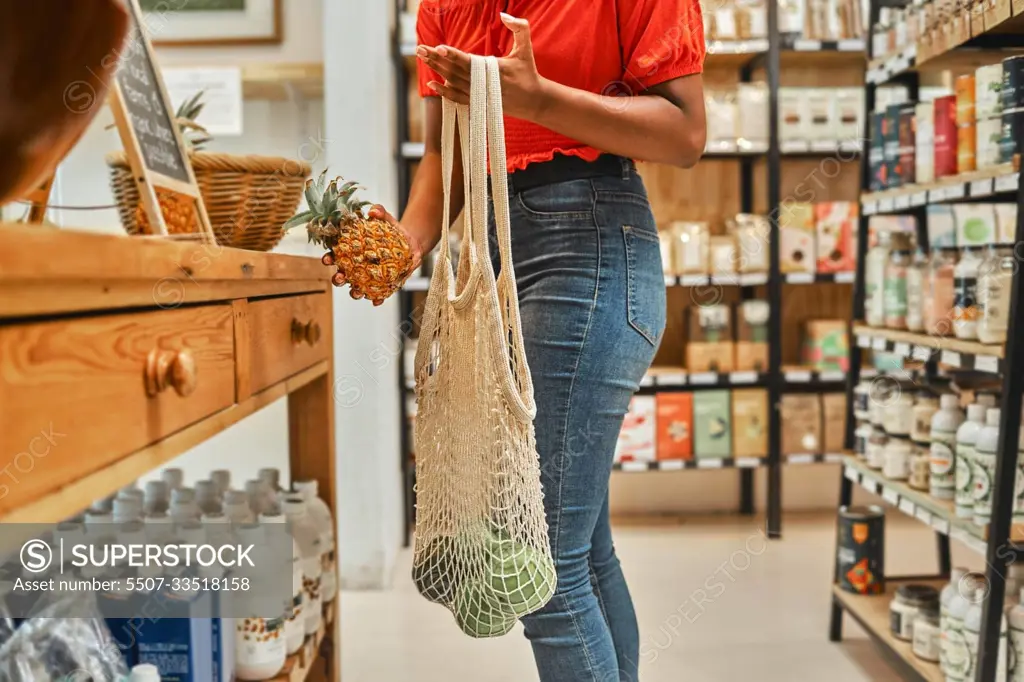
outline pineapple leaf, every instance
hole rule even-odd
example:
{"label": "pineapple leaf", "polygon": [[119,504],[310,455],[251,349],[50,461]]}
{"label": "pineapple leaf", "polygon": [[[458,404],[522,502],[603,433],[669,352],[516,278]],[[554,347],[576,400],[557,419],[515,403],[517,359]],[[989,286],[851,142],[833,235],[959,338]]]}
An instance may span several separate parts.
{"label": "pineapple leaf", "polygon": [[311,221],[314,216],[313,211],[306,211],[296,215],[285,223],[283,227],[284,231],[292,228],[307,224]]}
{"label": "pineapple leaf", "polygon": [[324,213],[327,214],[332,213],[337,204],[339,196],[338,189],[336,181],[332,180],[328,186],[323,196],[323,205]]}
{"label": "pineapple leaf", "polygon": [[320,214],[322,210],[320,199],[322,195],[317,193],[314,181],[310,180],[307,184],[305,191],[305,195],[310,212],[317,214]]}

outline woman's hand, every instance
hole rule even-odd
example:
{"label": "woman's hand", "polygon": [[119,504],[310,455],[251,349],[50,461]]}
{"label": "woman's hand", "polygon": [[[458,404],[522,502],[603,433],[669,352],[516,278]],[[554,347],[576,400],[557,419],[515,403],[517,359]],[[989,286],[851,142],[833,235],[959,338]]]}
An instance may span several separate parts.
{"label": "woman's hand", "polygon": [[[534,58],[528,21],[502,13],[501,20],[514,35],[514,46],[508,57],[499,59],[504,111],[506,115],[535,122],[546,106],[546,90],[548,81],[539,75]],[[471,79],[471,64],[469,55],[452,47],[443,45],[435,48],[420,46],[417,50],[418,57],[427,65],[446,79],[444,84],[432,81],[427,85],[443,97],[462,104],[468,104],[470,100]]]}

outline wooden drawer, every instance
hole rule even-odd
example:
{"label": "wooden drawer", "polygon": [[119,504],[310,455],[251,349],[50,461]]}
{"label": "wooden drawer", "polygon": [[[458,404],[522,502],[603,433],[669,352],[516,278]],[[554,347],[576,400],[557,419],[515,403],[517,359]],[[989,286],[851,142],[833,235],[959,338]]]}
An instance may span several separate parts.
{"label": "wooden drawer", "polygon": [[0,513],[104,467],[234,403],[234,355],[233,318],[230,304],[104,316],[0,327]]}
{"label": "wooden drawer", "polygon": [[249,301],[248,311],[250,346],[250,371],[251,391],[255,393],[329,357],[329,328],[331,317],[331,299],[328,293],[311,294]]}

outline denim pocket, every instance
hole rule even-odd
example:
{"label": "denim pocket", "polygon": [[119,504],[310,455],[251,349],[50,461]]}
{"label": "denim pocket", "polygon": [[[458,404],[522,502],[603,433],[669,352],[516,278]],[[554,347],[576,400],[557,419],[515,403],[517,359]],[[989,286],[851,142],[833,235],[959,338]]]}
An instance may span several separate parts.
{"label": "denim pocket", "polygon": [[521,191],[515,195],[515,202],[527,217],[539,220],[552,220],[559,219],[568,220],[593,219],[595,198],[593,188],[590,180],[582,179],[549,184]]}
{"label": "denim pocket", "polygon": [[653,345],[657,345],[664,329],[666,311],[664,297],[656,294],[664,290],[664,279],[661,261],[660,243],[657,234],[640,228],[627,225],[622,227],[625,246],[627,277],[627,314],[629,324]]}

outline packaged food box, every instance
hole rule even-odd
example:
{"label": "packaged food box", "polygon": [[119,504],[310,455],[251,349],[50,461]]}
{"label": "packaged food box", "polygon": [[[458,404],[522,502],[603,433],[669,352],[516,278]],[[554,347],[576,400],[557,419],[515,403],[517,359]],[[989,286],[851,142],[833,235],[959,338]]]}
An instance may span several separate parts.
{"label": "packaged food box", "polygon": [[735,237],[737,248],[737,270],[742,273],[765,272],[769,269],[769,246],[770,224],[766,216],[750,214],[737,214],[734,219],[729,222],[729,228]]}
{"label": "packaged food box", "polygon": [[735,274],[737,270],[738,261],[735,238],[728,236],[715,236],[710,238],[710,244],[709,248],[711,273],[716,275],[723,274]]}
{"label": "packaged food box", "polygon": [[844,451],[844,445],[846,429],[847,403],[845,393],[829,393],[821,395],[823,418],[823,448],[825,453],[840,453]]}
{"label": "packaged food box", "polygon": [[768,88],[764,82],[758,83],[740,83],[737,87],[738,112],[743,112],[738,116],[737,129],[738,138],[737,143],[740,149],[747,149],[767,146],[769,137],[768,124]]}
{"label": "packaged food box", "polygon": [[870,125],[869,138],[869,155],[870,191],[880,191],[885,189],[887,185],[887,168],[885,162],[884,148],[885,142],[884,134],[885,128],[885,113],[873,112],[869,118]]}
{"label": "packaged food box", "polygon": [[656,460],[656,404],[654,396],[633,396],[618,437],[615,458],[616,462],[650,462]]}
{"label": "packaged food box", "polygon": [[735,90],[716,90],[710,89],[705,92],[706,117],[707,121],[706,150],[714,152],[724,152],[736,149],[739,113],[737,103],[737,94]]}
{"label": "packaged food box", "polygon": [[933,165],[935,179],[957,174],[957,153],[958,135],[955,121],[956,113],[956,101],[955,96],[949,95],[936,98],[934,102],[933,124],[934,134],[934,160]]}
{"label": "packaged food box", "polygon": [[730,391],[709,390],[693,392],[693,425],[694,439],[693,446],[695,457],[701,459],[728,458],[732,456]]}
{"label": "packaged food box", "polygon": [[809,116],[806,97],[807,88],[780,87],[779,92],[779,136],[782,143],[797,141],[807,141],[809,133]]}
{"label": "packaged food box", "polygon": [[943,248],[952,248],[957,246],[956,225],[951,205],[929,204],[926,208],[926,226],[930,248],[934,249]]}
{"label": "packaged food box", "polygon": [[691,460],[693,456],[693,393],[658,393],[656,397],[657,460]]}
{"label": "packaged food box", "polygon": [[834,90],[826,88],[805,88],[806,139],[813,141],[836,141],[836,126],[834,122]]}
{"label": "packaged food box", "polygon": [[833,124],[835,128],[835,139],[845,142],[855,142],[860,143],[862,132],[862,124],[864,108],[864,88],[838,88],[834,89],[835,113],[833,119]]}
{"label": "packaged food box", "polygon": [[710,233],[708,224],[704,222],[694,222],[678,221],[671,224],[670,229],[673,235],[673,255],[675,263],[674,270],[676,274],[708,274],[708,257]]}
{"label": "packaged food box", "polygon": [[858,207],[855,202],[822,202],[814,205],[817,254],[817,271],[824,273],[847,272],[854,270],[856,256],[854,238],[857,229]]}
{"label": "packaged food box", "polygon": [[768,367],[768,325],[770,313],[770,307],[767,301],[761,300],[742,301],[737,306],[737,337],[735,353],[736,360],[735,367],[736,371],[749,371],[766,372]]}
{"label": "packaged food box", "polygon": [[735,364],[734,356],[733,329],[730,306],[722,304],[702,306],[690,306],[688,313],[688,342],[686,346],[686,367],[689,372],[729,372],[734,370]]}
{"label": "packaged food box", "polygon": [[821,452],[821,408],[818,394],[788,394],[782,396],[781,411],[782,432],[781,437],[782,455],[800,454],[817,454]]}
{"label": "packaged food box", "polygon": [[1017,206],[1015,203],[1000,203],[994,205],[996,213],[998,240],[998,244],[1014,244],[1016,240]]}
{"label": "packaged food box", "polygon": [[743,389],[732,391],[733,447],[733,456],[737,458],[742,457],[765,457],[768,453],[768,395],[764,389]]}
{"label": "packaged food box", "polygon": [[811,320],[804,323],[804,341],[802,349],[802,363],[819,371],[847,371],[849,362],[849,355],[847,325],[846,320]]}
{"label": "packaged food box", "polygon": [[783,273],[814,273],[816,265],[816,256],[813,204],[801,202],[783,202],[779,210],[780,252],[780,268]]}
{"label": "packaged food box", "polygon": [[916,163],[915,156],[915,110],[914,105],[907,104],[900,107],[898,125],[898,167],[902,185],[913,184],[915,180]]}
{"label": "packaged food box", "polygon": [[958,247],[962,248],[968,246],[986,246],[994,242],[997,236],[996,213],[993,204],[984,203],[970,204],[952,204],[954,220],[956,225],[956,242]]}
{"label": "packaged food box", "polygon": [[883,152],[886,169],[886,189],[896,188],[903,184],[900,162],[900,149],[899,128],[900,114],[905,104],[892,104],[887,106],[883,123]]}

